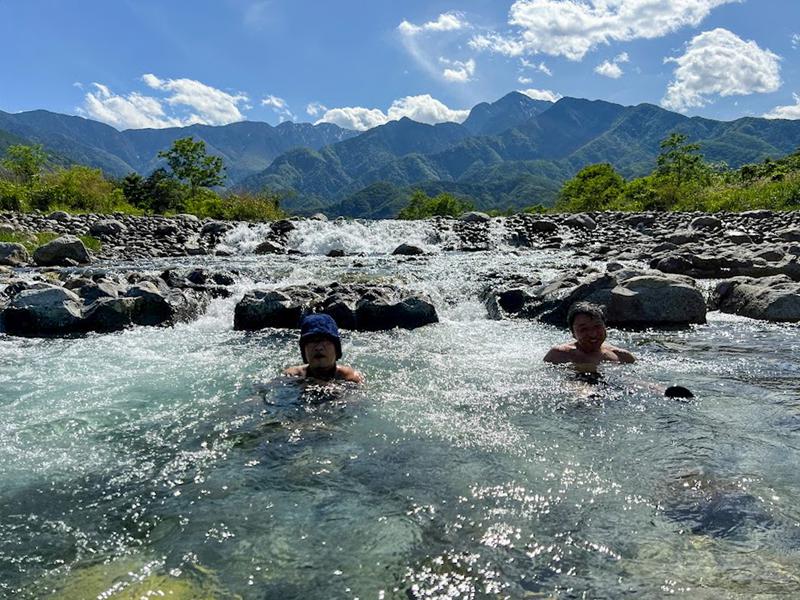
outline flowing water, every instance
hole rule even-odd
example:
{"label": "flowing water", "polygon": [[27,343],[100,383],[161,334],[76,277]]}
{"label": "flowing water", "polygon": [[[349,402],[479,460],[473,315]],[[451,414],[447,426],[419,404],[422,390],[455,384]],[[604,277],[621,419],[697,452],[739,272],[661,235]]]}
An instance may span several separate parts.
{"label": "flowing water", "polygon": [[[606,383],[595,387],[540,361],[549,346],[565,339],[565,331],[529,321],[488,321],[477,292],[492,273],[515,273],[551,277],[575,266],[576,260],[563,251],[465,253],[437,251],[442,241],[426,224],[306,222],[291,236],[293,246],[311,255],[258,257],[248,254],[263,232],[242,227],[227,236],[234,257],[186,259],[183,264],[239,271],[235,297],[215,300],[204,317],[190,324],[68,339],[0,338],[0,596],[80,598],[149,597],[169,589],[204,598],[598,598],[683,596],[694,598],[800,597],[800,339],[798,329],[711,313],[708,324],[675,331],[611,332],[611,341],[633,349],[640,361],[631,367],[606,369]],[[292,331],[236,332],[232,328],[234,302],[250,287],[333,281],[392,281],[431,294],[442,322],[415,331],[343,332],[344,359],[367,374],[365,386],[312,389],[278,376],[283,367],[298,362],[297,333]],[[402,240],[421,244],[434,253],[414,260],[386,255]],[[673,383],[691,388],[698,398],[689,404],[666,399],[657,387]],[[364,254],[335,259],[323,257],[333,247]],[[164,260],[136,267],[157,270],[182,263]]]}

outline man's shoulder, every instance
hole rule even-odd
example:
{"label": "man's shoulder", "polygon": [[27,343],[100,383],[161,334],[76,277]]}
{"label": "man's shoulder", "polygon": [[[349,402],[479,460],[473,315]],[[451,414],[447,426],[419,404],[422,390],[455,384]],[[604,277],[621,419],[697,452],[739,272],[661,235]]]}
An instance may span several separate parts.
{"label": "man's shoulder", "polygon": [[298,366],[287,367],[283,372],[284,375],[295,377],[306,377],[306,365],[296,365]]}
{"label": "man's shoulder", "polygon": [[564,362],[570,362],[575,353],[576,349],[573,343],[566,343],[553,346],[547,353],[544,358],[544,361],[553,363]]}
{"label": "man's shoulder", "polygon": [[608,344],[607,346],[607,350],[611,351],[621,363],[631,363],[635,362],[635,357],[632,352],[622,348]]}
{"label": "man's shoulder", "polygon": [[344,380],[359,383],[363,383],[364,379],[364,375],[352,367],[347,365],[337,365],[337,377]]}

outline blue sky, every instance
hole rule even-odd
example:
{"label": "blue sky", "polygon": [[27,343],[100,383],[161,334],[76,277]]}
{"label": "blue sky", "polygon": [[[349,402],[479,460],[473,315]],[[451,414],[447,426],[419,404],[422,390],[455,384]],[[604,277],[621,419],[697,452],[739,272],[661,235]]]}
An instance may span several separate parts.
{"label": "blue sky", "polygon": [[800,119],[800,2],[794,0],[437,0],[396,2],[385,0],[170,0],[0,0],[0,35],[4,49],[0,63],[0,110],[15,112],[40,108],[102,120],[118,128],[181,125],[194,122],[222,124],[239,120],[329,122],[361,130],[404,115],[424,122],[463,121],[469,108],[481,101],[492,101],[513,90],[525,90],[533,97],[554,99],[563,96],[603,99],[623,104],[654,103],[685,114],[727,120],[749,115]]}

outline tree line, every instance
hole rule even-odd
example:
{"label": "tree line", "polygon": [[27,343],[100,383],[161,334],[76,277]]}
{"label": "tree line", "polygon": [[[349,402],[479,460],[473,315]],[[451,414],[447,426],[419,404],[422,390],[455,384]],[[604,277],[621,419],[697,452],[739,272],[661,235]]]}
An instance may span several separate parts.
{"label": "tree line", "polygon": [[241,220],[273,220],[286,216],[280,207],[280,198],[274,193],[218,192],[225,179],[225,168],[222,158],[207,154],[205,142],[189,137],[175,140],[170,148],[159,152],[157,156],[165,162],[165,166],[155,169],[147,178],[133,171],[120,180],[106,177],[101,170],[81,165],[61,166],[54,164],[54,157],[48,156],[41,145],[13,145],[8,147],[0,163],[0,210],[22,211],[26,210],[111,213],[118,212],[133,214],[165,214],[188,213],[201,217]]}

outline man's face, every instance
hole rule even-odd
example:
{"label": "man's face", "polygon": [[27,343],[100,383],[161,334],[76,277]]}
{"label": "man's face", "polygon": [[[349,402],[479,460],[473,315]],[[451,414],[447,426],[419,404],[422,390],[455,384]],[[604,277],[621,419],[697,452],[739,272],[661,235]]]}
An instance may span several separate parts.
{"label": "man's face", "polygon": [[304,344],[304,349],[307,362],[310,367],[318,369],[324,369],[333,367],[337,361],[336,352],[336,348],[333,342],[328,338],[324,336],[311,336]]}
{"label": "man's face", "polygon": [[588,352],[599,351],[606,338],[606,329],[604,323],[600,319],[584,314],[578,314],[575,318],[573,322],[572,332],[581,350]]}

